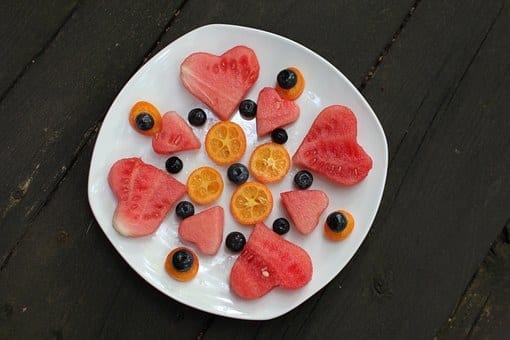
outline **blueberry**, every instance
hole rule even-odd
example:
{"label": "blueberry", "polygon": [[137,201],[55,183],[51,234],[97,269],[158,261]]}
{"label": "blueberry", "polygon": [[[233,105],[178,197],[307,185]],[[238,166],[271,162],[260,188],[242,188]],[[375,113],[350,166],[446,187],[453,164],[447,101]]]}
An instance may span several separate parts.
{"label": "blueberry", "polygon": [[181,171],[183,167],[183,163],[181,159],[175,156],[168,158],[165,163],[166,170],[170,173],[173,174],[175,174]]}
{"label": "blueberry", "polygon": [[287,142],[288,138],[287,132],[283,129],[282,128],[278,128],[274,130],[273,130],[271,134],[271,138],[273,142],[280,144],[283,144]]}
{"label": "blueberry", "polygon": [[290,229],[290,225],[288,220],[284,218],[277,218],[273,223],[272,227],[274,232],[280,235],[286,234],[289,230]]}
{"label": "blueberry", "polygon": [[289,69],[285,69],[281,71],[280,71],[277,76],[277,81],[279,86],[284,89],[289,89],[295,86],[297,82],[297,76],[295,72]]}
{"label": "blueberry", "polygon": [[331,230],[335,232],[339,232],[343,231],[346,227],[348,223],[348,221],[345,215],[340,212],[336,211],[330,214],[329,214],[326,220],[326,223]]}
{"label": "blueberry", "polygon": [[313,181],[313,177],[311,173],[305,170],[300,170],[302,171],[297,172],[294,178],[294,182],[299,189],[306,189],[310,187],[312,185]]}
{"label": "blueberry", "polygon": [[253,100],[248,99],[241,101],[241,102],[239,106],[239,111],[241,115],[242,116],[246,119],[252,119],[256,116],[257,106],[257,105]]}
{"label": "blueberry", "polygon": [[240,163],[235,163],[231,165],[230,165],[227,171],[227,175],[230,181],[235,184],[241,184],[246,182],[249,176],[249,172],[247,167],[244,165]]}
{"label": "blueberry", "polygon": [[246,243],[246,239],[244,235],[239,232],[235,231],[230,233],[229,233],[226,238],[226,242],[225,243],[227,248],[234,252],[240,252],[244,247]]}
{"label": "blueberry", "polygon": [[143,131],[146,131],[151,129],[154,125],[155,124],[154,119],[149,113],[143,112],[136,116],[135,121],[137,128]]}
{"label": "blueberry", "polygon": [[190,216],[194,215],[194,207],[192,203],[188,201],[182,201],[177,204],[176,209],[176,215],[181,218],[184,219]]}
{"label": "blueberry", "polygon": [[207,118],[206,114],[204,110],[200,108],[194,108],[189,112],[188,116],[188,120],[191,125],[196,126],[201,126],[205,123]]}
{"label": "blueberry", "polygon": [[172,264],[174,268],[178,271],[183,272],[190,270],[193,266],[194,262],[193,256],[188,250],[182,249],[177,251],[176,251],[172,257]]}

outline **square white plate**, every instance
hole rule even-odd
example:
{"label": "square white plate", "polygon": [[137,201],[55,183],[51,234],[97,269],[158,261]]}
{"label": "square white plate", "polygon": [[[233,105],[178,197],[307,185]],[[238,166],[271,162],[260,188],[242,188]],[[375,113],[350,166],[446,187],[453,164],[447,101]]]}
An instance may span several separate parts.
{"label": "square white plate", "polygon": [[[182,303],[207,312],[234,318],[260,320],[277,317],[295,308],[323,287],[338,274],[356,252],[371,227],[380,203],[386,178],[388,157],[386,137],[376,116],[366,101],[346,77],[327,61],[312,51],[290,40],[271,33],[244,27],[217,24],[201,27],[188,33],[171,43],[148,62],[129,80],[112,104],[105,118],[97,139],[90,167],[88,192],[91,208],[101,228],[117,250],[135,271],[161,292]],[[290,139],[285,145],[292,156],[317,115],[325,107],[334,104],[348,105],[358,117],[358,141],[373,159],[373,168],[362,182],[352,187],[339,187],[316,175],[312,188],[324,190],[329,196],[329,206],[321,217],[321,224],[331,211],[345,209],[351,212],[357,222],[353,233],[343,242],[331,242],[324,237],[321,225],[306,237],[291,229],[284,237],[304,248],[311,256],[314,268],[312,280],[303,288],[293,291],[277,288],[258,300],[246,301],[235,296],[229,289],[229,273],[237,255],[230,252],[223,245],[216,256],[204,256],[199,253],[200,267],[197,276],[188,283],[177,282],[168,276],[164,269],[164,260],[170,250],[183,244],[177,233],[178,220],[173,210],[154,234],[140,238],[125,238],[112,228],[112,217],[117,202],[107,183],[108,172],[114,162],[124,157],[140,157],[146,162],[163,169],[167,157],[158,155],[152,150],[151,139],[136,133],[129,124],[128,117],[131,106],[140,99],[152,102],[162,113],[174,110],[185,117],[192,108],[203,107],[209,115],[205,126],[192,129],[203,143],[207,129],[219,119],[185,89],[179,81],[179,66],[190,53],[202,51],[219,55],[237,45],[246,45],[254,50],[259,59],[260,76],[246,97],[256,100],[259,91],[266,86],[274,86],[277,73],[286,67],[295,66],[301,70],[306,80],[305,92],[297,101],[302,113],[299,120],[286,128]],[[199,166],[208,165],[217,169],[224,175],[225,189],[218,203],[225,208],[225,235],[234,230],[242,231],[248,239],[252,228],[236,224],[227,208],[234,187],[226,177],[226,168],[215,165],[207,158],[203,147],[199,150],[178,153],[184,164],[184,169],[174,177],[184,183],[190,172]],[[275,202],[272,214],[265,222],[269,227],[277,217],[286,216],[279,201],[279,192],[293,190],[292,180],[297,169],[293,167],[282,182],[270,185]],[[232,119],[243,127],[247,136],[248,148],[241,162],[246,163],[255,146],[271,138],[257,138],[254,121],[243,120],[237,111]],[[196,206],[196,213],[205,207]]]}

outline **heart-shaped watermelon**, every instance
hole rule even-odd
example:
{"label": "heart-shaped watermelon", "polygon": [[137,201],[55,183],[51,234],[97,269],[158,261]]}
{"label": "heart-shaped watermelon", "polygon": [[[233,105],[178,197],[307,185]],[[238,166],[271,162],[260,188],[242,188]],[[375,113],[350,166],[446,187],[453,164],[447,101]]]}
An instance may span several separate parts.
{"label": "heart-shaped watermelon", "polygon": [[266,294],[275,287],[280,287],[290,289],[297,289],[302,287],[308,283],[311,279],[313,270],[311,258],[304,249],[294,244],[272,231],[264,223],[259,223],[255,225],[242,253],[237,259],[232,268],[230,278],[230,284],[233,291],[240,297],[246,299],[256,299]]}
{"label": "heart-shaped watermelon", "polygon": [[222,120],[228,120],[237,109],[239,104],[246,94],[256,81],[259,75],[259,65],[257,57],[253,50],[245,46],[236,46],[219,56],[203,52],[199,52],[191,54],[182,62],[180,70],[180,78],[185,88],[205,104]]}
{"label": "heart-shaped watermelon", "polygon": [[116,161],[111,168],[108,177],[109,184],[118,201],[113,218],[113,226],[121,235],[133,237],[144,236],[153,233],[160,225],[172,207],[186,192],[186,187],[166,172],[142,161],[140,158],[127,158]]}
{"label": "heart-shaped watermelon", "polygon": [[292,159],[294,164],[311,170],[324,176],[335,183],[343,185],[353,185],[364,179],[368,174],[373,165],[371,157],[365,151],[357,142],[357,121],[355,115],[349,108],[339,105],[333,105],[322,110],[314,121],[310,129],[297,150]]}
{"label": "heart-shaped watermelon", "polygon": [[274,129],[285,126],[294,122],[299,118],[300,110],[295,102],[281,98],[277,91],[273,88],[269,87],[264,87],[259,93],[257,101],[257,111],[256,118],[257,136],[263,136],[271,133]]}

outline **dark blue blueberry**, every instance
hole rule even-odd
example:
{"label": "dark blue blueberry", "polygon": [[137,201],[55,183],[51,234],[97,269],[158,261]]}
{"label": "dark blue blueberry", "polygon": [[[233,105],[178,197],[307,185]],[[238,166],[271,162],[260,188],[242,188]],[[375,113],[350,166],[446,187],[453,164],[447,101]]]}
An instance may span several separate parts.
{"label": "dark blue blueberry", "polygon": [[302,171],[297,172],[294,178],[294,182],[299,189],[306,189],[310,187],[312,185],[313,181],[313,177],[311,173],[305,170],[300,170]]}
{"label": "dark blue blueberry", "polygon": [[167,171],[172,174],[175,174],[181,171],[183,167],[183,163],[181,159],[175,156],[172,156],[166,160],[165,165]]}
{"label": "dark blue blueberry", "polygon": [[235,163],[231,165],[230,165],[227,171],[227,175],[230,181],[236,185],[241,184],[246,182],[249,176],[249,172],[248,168],[244,165],[240,163]]}
{"label": "dark blue blueberry", "polygon": [[244,247],[246,243],[246,239],[244,235],[239,232],[236,231],[232,232],[227,235],[225,243],[227,248],[234,252],[240,252]]}
{"label": "dark blue blueberry", "polygon": [[182,201],[177,204],[176,209],[176,215],[181,218],[184,219],[190,216],[194,215],[194,207],[192,203],[188,201]]}
{"label": "dark blue blueberry", "polygon": [[284,218],[277,218],[273,223],[272,227],[274,232],[280,235],[286,234],[289,230],[290,229],[290,225],[288,220]]}
{"label": "dark blue blueberry", "polygon": [[345,215],[340,212],[336,211],[330,214],[329,214],[326,220],[326,223],[331,230],[335,232],[339,232],[343,231],[346,227],[348,223],[348,221]]}
{"label": "dark blue blueberry", "polygon": [[253,100],[247,99],[242,101],[241,102],[239,106],[239,111],[242,117],[246,119],[253,119],[256,115],[257,109],[257,105]]}
{"label": "dark blue blueberry", "polygon": [[196,126],[201,126],[206,123],[207,118],[206,114],[204,110],[200,108],[194,108],[189,112],[188,116],[188,120],[191,125]]}
{"label": "dark blue blueberry", "polygon": [[273,142],[280,144],[283,144],[287,142],[288,138],[287,132],[283,129],[282,128],[278,128],[274,130],[273,130],[271,134],[271,138]]}
{"label": "dark blue blueberry", "polygon": [[284,89],[289,89],[295,86],[297,82],[297,76],[295,72],[289,69],[285,69],[281,71],[280,71],[277,76],[277,81],[279,86]]}
{"label": "dark blue blueberry", "polygon": [[146,131],[152,129],[154,125],[154,118],[148,113],[142,112],[136,116],[135,121],[137,128],[143,131]]}
{"label": "dark blue blueberry", "polygon": [[194,261],[193,256],[190,251],[189,251],[185,249],[182,249],[175,252],[172,257],[172,264],[175,269],[180,272],[184,272],[189,270],[193,267]]}

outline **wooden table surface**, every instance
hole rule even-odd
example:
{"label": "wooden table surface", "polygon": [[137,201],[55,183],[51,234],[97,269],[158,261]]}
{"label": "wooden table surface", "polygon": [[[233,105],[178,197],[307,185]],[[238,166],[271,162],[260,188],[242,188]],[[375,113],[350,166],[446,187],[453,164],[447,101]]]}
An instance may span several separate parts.
{"label": "wooden table surface", "polygon": [[[80,338],[263,339],[270,338],[327,339],[508,338],[510,329],[510,136],[510,1],[375,0],[355,1],[233,1],[184,1],[75,0],[7,0],[0,3],[0,112],[3,122],[0,126],[0,174],[0,339]],[[114,249],[92,215],[87,198],[88,173],[95,140],[109,106],[128,79],[150,58],[177,38],[195,28],[210,23],[228,23],[258,28],[288,37],[316,51],[343,72],[369,102],[383,125],[389,144],[389,170],[382,203],[369,234],[349,264],[327,286],[291,312],[270,321],[244,321],[220,317],[190,308],[161,294],[136,274]]]}

